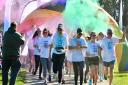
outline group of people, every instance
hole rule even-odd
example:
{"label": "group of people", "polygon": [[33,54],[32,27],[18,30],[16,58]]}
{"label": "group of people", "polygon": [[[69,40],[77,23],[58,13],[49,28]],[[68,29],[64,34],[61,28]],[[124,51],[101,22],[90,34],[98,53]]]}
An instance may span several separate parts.
{"label": "group of people", "polygon": [[[97,36],[95,32],[90,32],[88,37],[85,37],[82,32],[82,29],[80,28],[77,29],[75,34],[71,37],[67,34],[65,33],[63,28],[63,24],[59,23],[57,29],[55,30],[57,30],[52,36],[47,28],[44,28],[42,32],[41,29],[37,28],[32,38],[33,48],[33,50],[28,50],[29,54],[28,57],[30,62],[29,71],[32,71],[32,75],[36,75],[39,66],[39,79],[42,79],[42,75],[41,74],[43,70],[43,78],[45,80],[44,84],[47,85],[47,80],[48,78],[49,82],[52,80],[51,75],[52,72],[51,69],[52,68],[54,75],[58,80],[58,85],[62,85],[60,84],[63,83],[64,77],[63,69],[65,65],[64,66],[64,62],[67,60],[69,62],[68,64],[72,63],[73,67],[74,79],[74,85],[78,85],[78,77],[80,74],[80,85],[83,85],[83,80],[86,84],[87,82],[87,74],[89,74],[89,85],[93,85],[91,84],[97,85],[98,75],[100,75],[100,79],[102,78],[107,79],[108,72],[111,72],[110,73],[109,81],[109,85],[113,84],[112,83],[113,75],[114,64],[116,59],[115,52],[115,45],[120,42],[123,42],[125,38],[125,31],[123,34],[122,39],[119,39],[112,36],[113,34],[112,30],[110,29],[107,30],[107,35],[104,35],[101,31]],[[10,27],[3,37],[3,44],[2,49],[3,57],[3,61],[2,66],[3,64],[2,73],[3,85],[7,85],[9,68],[11,67],[11,74],[10,85],[14,85],[15,84],[15,80],[21,65],[19,61],[20,54],[19,49],[20,51],[20,46],[24,44],[26,42],[20,34],[16,32],[16,25],[13,21]],[[35,60],[34,66],[33,67],[31,59]],[[85,75],[84,72],[84,67],[86,66]],[[34,54],[34,59],[30,57],[33,56]],[[108,71],[108,67],[109,68],[111,69]],[[27,44],[31,45],[30,43]],[[71,67],[67,68],[70,69]],[[66,65],[67,66],[69,66],[70,65]],[[99,69],[100,66],[100,71]]]}

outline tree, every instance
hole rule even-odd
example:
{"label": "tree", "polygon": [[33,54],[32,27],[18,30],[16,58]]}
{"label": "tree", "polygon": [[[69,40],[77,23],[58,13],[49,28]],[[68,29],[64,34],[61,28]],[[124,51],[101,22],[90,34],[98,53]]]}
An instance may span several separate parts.
{"label": "tree", "polygon": [[123,24],[125,27],[128,26],[128,0],[123,0],[124,7],[123,14]]}
{"label": "tree", "polygon": [[[114,18],[117,22],[119,22],[119,18],[120,12],[119,14],[120,10],[120,2],[121,0],[99,0],[100,5]],[[127,26],[128,24],[128,0],[122,0],[123,3],[123,26]]]}
{"label": "tree", "polygon": [[116,3],[117,5],[116,0],[100,0],[99,2],[102,7],[112,16],[114,17],[115,15]]}

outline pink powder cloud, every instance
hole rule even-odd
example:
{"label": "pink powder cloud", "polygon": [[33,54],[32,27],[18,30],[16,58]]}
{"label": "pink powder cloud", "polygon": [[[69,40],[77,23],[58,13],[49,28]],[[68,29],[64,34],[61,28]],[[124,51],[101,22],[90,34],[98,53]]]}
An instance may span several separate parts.
{"label": "pink powder cloud", "polygon": [[6,0],[0,0],[0,10],[2,10],[4,6]]}

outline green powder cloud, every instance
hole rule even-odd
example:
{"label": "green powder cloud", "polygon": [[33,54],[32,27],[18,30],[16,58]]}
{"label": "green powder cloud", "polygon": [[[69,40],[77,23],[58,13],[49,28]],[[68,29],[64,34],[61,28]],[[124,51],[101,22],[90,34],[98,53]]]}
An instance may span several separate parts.
{"label": "green powder cloud", "polygon": [[[79,26],[85,33],[91,32],[89,31],[93,31],[97,33],[101,32],[106,33],[106,32],[108,28],[112,28],[112,27],[109,23],[108,25],[107,19],[108,21],[108,15],[107,15],[101,11],[95,6],[98,5],[98,0],[91,0],[93,1],[85,0],[67,0],[67,4],[65,9],[63,13],[63,16],[65,23],[67,29],[65,29],[73,32],[76,32],[76,30]],[[117,36],[121,35],[120,32],[119,28],[114,28],[117,29],[115,33]]]}

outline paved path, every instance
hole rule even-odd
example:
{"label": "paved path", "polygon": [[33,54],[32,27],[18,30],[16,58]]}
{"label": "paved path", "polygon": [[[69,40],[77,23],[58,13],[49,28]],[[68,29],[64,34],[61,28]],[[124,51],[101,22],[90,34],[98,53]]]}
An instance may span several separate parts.
{"label": "paved path", "polygon": [[[26,78],[25,84],[26,83],[25,85],[45,85],[43,84],[44,80],[39,80],[38,75],[33,75],[29,73],[27,73]],[[70,78],[69,75],[66,75],[64,76],[65,82],[66,83],[61,85],[74,85],[73,82],[73,74]],[[100,83],[99,80],[97,85],[108,85],[108,81],[103,80],[105,81],[101,82]],[[53,82],[49,82],[48,85],[57,85],[57,82],[54,80],[51,81]],[[88,85],[88,83],[86,84],[82,84],[84,85]]]}

